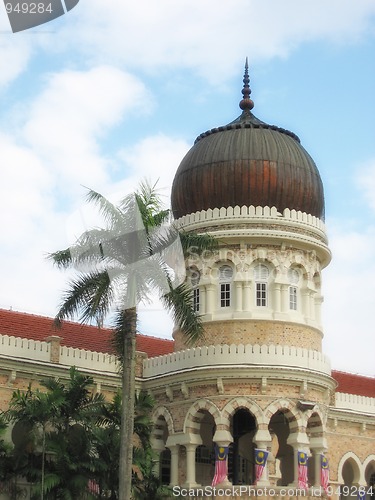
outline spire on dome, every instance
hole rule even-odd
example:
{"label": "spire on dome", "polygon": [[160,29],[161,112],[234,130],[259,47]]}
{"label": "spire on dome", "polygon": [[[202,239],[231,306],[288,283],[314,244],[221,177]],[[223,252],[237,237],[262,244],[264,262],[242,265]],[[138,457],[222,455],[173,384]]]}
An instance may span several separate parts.
{"label": "spire on dome", "polygon": [[251,90],[249,84],[250,82],[248,70],[248,59],[246,56],[245,69],[243,81],[244,85],[242,91],[243,99],[240,101],[239,106],[244,112],[249,111],[254,108],[254,103],[250,98]]}

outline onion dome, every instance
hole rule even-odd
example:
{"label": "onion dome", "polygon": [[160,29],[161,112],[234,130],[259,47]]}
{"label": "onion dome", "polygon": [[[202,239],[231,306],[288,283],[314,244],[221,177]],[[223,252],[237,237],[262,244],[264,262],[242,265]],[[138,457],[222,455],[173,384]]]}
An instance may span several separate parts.
{"label": "onion dome", "polygon": [[183,159],[177,171],[173,182],[171,200],[174,217],[179,218],[188,214],[203,210],[233,206],[263,206],[275,207],[281,212],[287,208],[307,213],[322,219],[324,215],[324,198],[322,182],[317,168],[312,158],[302,146],[299,139],[294,133],[279,127],[267,124],[255,117],[251,111],[254,105],[250,97],[251,92],[249,84],[248,65],[246,60],[242,94],[243,98],[240,103],[242,114],[235,120],[227,125],[212,129],[198,136],[193,146]]}

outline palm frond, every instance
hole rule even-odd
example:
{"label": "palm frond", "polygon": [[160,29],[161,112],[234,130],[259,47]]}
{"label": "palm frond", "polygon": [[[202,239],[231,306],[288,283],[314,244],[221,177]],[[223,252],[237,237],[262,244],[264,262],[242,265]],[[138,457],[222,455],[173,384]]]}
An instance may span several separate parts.
{"label": "palm frond", "polygon": [[214,252],[218,247],[218,241],[212,236],[206,233],[204,234],[200,234],[192,232],[180,231],[179,230],[179,234],[181,243],[185,257],[188,258],[192,256],[200,256],[206,252]]}
{"label": "palm frond", "polygon": [[109,223],[112,227],[119,224],[120,226],[123,214],[119,208],[112,204],[109,200],[99,193],[93,190],[89,189],[86,197],[87,201],[94,204],[98,206],[99,211],[107,223]]}
{"label": "palm frond", "polygon": [[71,281],[68,289],[63,296],[62,303],[55,318],[55,324],[58,328],[64,319],[72,319],[77,315],[84,322],[95,318],[101,320],[108,312],[114,296],[113,283],[108,274],[107,270],[78,275],[79,277]]}
{"label": "palm frond", "polygon": [[63,250],[47,254],[47,259],[52,260],[53,264],[55,264],[58,268],[62,269],[66,269],[72,266],[72,258],[70,248],[68,248]]}
{"label": "palm frond", "polygon": [[161,297],[161,299],[165,306],[171,313],[174,320],[185,336],[188,344],[192,345],[196,341],[204,336],[204,329],[201,317],[194,312],[191,291],[187,285],[184,283],[175,288],[171,288],[168,293]]}

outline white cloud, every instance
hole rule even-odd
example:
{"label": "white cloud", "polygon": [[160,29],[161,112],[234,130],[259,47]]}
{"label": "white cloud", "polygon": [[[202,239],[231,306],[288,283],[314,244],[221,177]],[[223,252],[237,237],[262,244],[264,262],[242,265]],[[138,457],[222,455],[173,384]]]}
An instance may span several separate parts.
{"label": "white cloud", "polygon": [[375,159],[368,161],[366,165],[361,166],[358,171],[357,184],[361,190],[370,208],[375,211]]}
{"label": "white cloud", "polygon": [[65,71],[48,76],[45,90],[32,103],[28,119],[23,132],[28,143],[49,166],[64,182],[68,181],[78,186],[79,183],[97,185],[107,183],[109,160],[100,154],[99,141],[111,128],[130,116],[135,109],[143,109],[143,98],[145,91],[143,84],[133,76],[125,72],[109,66],[100,66],[87,71]]}
{"label": "white cloud", "polygon": [[[0,31],[0,89],[6,87],[22,73],[26,68],[31,56],[32,50],[30,44],[24,39],[16,39],[12,33],[9,33]],[[0,27],[3,25],[0,22]]]}
{"label": "white cloud", "polygon": [[146,71],[175,66],[191,68],[213,81],[221,82],[236,70],[247,54],[251,61],[278,56],[285,56],[299,44],[308,41],[320,39],[335,43],[350,43],[359,40],[366,33],[375,10],[375,3],[371,0],[332,0],[328,3],[324,0],[301,2],[297,0],[274,1],[238,0],[218,3],[214,0],[182,0],[178,2],[167,0],[125,3],[121,0],[115,0],[109,5],[101,0],[91,0],[89,5],[81,3],[74,12],[57,42],[60,51],[74,39],[74,48],[87,55],[91,61],[121,61]]}
{"label": "white cloud", "polygon": [[183,157],[191,146],[185,141],[181,139],[175,139],[159,133],[158,135],[147,137],[139,142],[133,147],[122,150],[119,154],[120,161],[124,162],[125,168],[130,176],[119,186],[122,192],[130,192],[137,188],[140,180],[147,179],[154,183],[157,181],[157,188],[166,205],[169,206],[170,200],[170,192],[175,173]]}
{"label": "white cloud", "polygon": [[[324,352],[330,356],[333,368],[345,371],[362,372],[369,375],[374,375],[373,351],[372,347],[374,342],[373,312],[375,308],[374,284],[375,280],[375,261],[374,257],[375,239],[375,225],[362,232],[349,230],[338,221],[329,222],[330,245],[333,255],[332,264],[324,271],[323,292],[326,300],[323,305],[325,338],[323,346]],[[361,371],[360,366],[367,367]]]}

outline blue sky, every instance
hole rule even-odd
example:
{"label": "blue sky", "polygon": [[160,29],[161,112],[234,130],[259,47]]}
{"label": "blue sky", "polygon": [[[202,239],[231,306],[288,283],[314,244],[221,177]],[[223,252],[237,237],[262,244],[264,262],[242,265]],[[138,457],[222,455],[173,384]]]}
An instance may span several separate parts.
{"label": "blue sky", "polygon": [[[82,0],[72,11],[53,22],[26,32],[12,34],[4,8],[0,7],[0,150],[2,155],[0,187],[2,206],[0,307],[53,316],[67,277],[50,268],[44,254],[68,245],[75,233],[75,220],[83,201],[86,185],[116,200],[133,190],[144,176],[158,181],[167,201],[175,170],[197,135],[210,128],[228,123],[238,116],[245,56],[249,59],[254,115],[265,121],[294,131],[317,163],[325,186],[327,230],[334,259],[323,275],[325,350],[336,369],[374,375],[374,341],[373,312],[375,308],[375,138],[374,133],[375,99],[375,3],[371,0],[342,0],[286,1],[233,0],[222,5],[212,0],[141,2]],[[170,336],[171,326],[154,305],[142,314],[140,329],[149,335]]]}

